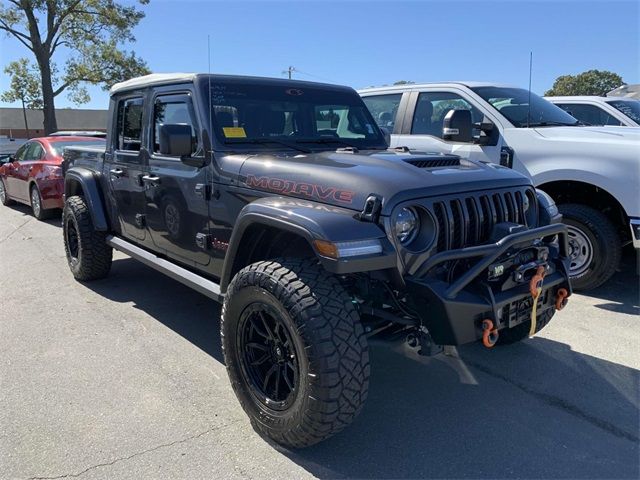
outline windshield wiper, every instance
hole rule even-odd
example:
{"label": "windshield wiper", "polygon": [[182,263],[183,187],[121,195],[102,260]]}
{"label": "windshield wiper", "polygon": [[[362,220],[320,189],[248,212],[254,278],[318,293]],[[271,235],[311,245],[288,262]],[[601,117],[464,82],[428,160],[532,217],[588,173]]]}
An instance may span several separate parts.
{"label": "windshield wiper", "polygon": [[[322,137],[324,138],[308,139],[300,139],[295,141],[298,143],[304,143],[323,144],[327,144],[336,143],[341,144],[345,146],[350,147],[357,149],[362,149],[356,145],[336,137]],[[378,148],[372,147],[367,147],[363,150],[374,150]]]}
{"label": "windshield wiper", "polygon": [[312,153],[312,151],[306,148],[300,147],[294,144],[281,140],[270,138],[251,138],[253,139],[230,140],[226,140],[224,144],[263,144],[272,143],[279,144],[298,151],[305,153]]}

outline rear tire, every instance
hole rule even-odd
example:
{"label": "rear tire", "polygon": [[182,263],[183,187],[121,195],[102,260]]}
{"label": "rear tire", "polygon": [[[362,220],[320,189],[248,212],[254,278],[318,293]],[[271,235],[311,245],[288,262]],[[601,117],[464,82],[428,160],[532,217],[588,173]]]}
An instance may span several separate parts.
{"label": "rear tire", "polygon": [[30,203],[34,217],[39,220],[45,220],[51,217],[53,212],[51,209],[44,209],[43,206],[42,197],[37,186],[38,185],[33,184],[30,189]]}
{"label": "rear tire", "polygon": [[221,331],[223,350],[228,373],[235,393],[257,432],[285,446],[297,448],[312,445],[337,433],[353,421],[362,408],[367,396],[370,369],[367,342],[358,314],[347,293],[336,278],[322,269],[314,259],[279,259],[255,263],[238,272],[229,285],[222,310]]}
{"label": "rear tire", "polygon": [[601,285],[611,278],[618,268],[622,253],[621,241],[616,229],[609,219],[602,213],[588,206],[577,204],[561,204],[559,209],[563,216],[563,221],[569,229],[570,276],[573,290],[588,290],[593,289]]}
{"label": "rear tire", "polygon": [[89,281],[104,278],[110,271],[112,260],[112,248],[106,244],[106,232],[95,231],[89,210],[83,198],[79,196],[72,196],[66,200],[63,212],[63,227],[64,243],[67,260],[73,276],[79,281]]}
{"label": "rear tire", "polygon": [[0,201],[4,206],[8,206],[14,204],[15,202],[9,198],[4,181],[0,178]]}

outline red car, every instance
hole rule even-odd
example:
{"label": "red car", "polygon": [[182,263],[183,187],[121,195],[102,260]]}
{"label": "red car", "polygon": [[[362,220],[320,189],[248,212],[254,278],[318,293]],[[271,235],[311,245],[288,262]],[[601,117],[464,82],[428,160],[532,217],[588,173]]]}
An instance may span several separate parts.
{"label": "red car", "polygon": [[4,205],[8,205],[15,201],[26,204],[31,206],[35,217],[41,220],[48,217],[54,209],[61,209],[63,205],[64,180],[61,165],[64,148],[71,145],[94,146],[105,146],[105,140],[89,137],[80,137],[61,136],[59,137],[44,137],[29,140],[16,151],[9,159],[10,161],[0,166],[0,202]]}

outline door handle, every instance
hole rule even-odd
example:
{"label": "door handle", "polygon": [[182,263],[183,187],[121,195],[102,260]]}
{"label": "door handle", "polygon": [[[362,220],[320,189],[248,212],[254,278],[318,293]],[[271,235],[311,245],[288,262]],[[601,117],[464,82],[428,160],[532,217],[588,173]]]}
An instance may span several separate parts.
{"label": "door handle", "polygon": [[125,173],[123,169],[118,168],[114,168],[109,170],[110,175],[114,177],[119,178]]}
{"label": "door handle", "polygon": [[31,171],[33,170],[33,166],[30,166],[28,170]]}
{"label": "door handle", "polygon": [[161,181],[160,177],[153,175],[144,175],[140,178],[143,182],[153,184],[151,185],[156,185],[161,183]]}

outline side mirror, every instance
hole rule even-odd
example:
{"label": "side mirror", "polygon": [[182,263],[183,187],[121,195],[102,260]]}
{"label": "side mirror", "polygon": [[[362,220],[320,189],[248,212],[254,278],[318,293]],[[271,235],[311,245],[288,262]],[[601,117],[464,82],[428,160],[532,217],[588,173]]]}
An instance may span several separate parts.
{"label": "side mirror", "polygon": [[472,132],[473,128],[471,112],[470,110],[463,110],[451,109],[445,116],[443,122],[443,139],[456,142],[471,142],[473,139]]}
{"label": "side mirror", "polygon": [[488,117],[484,116],[482,122],[475,124],[475,128],[479,128],[480,132],[478,137],[474,139],[475,143],[482,146],[489,145],[493,146],[497,145],[499,133],[494,124]]}
{"label": "side mirror", "polygon": [[161,154],[165,155],[182,157],[191,155],[192,151],[192,141],[191,126],[184,124],[164,124],[160,126],[159,137],[159,149]]}

